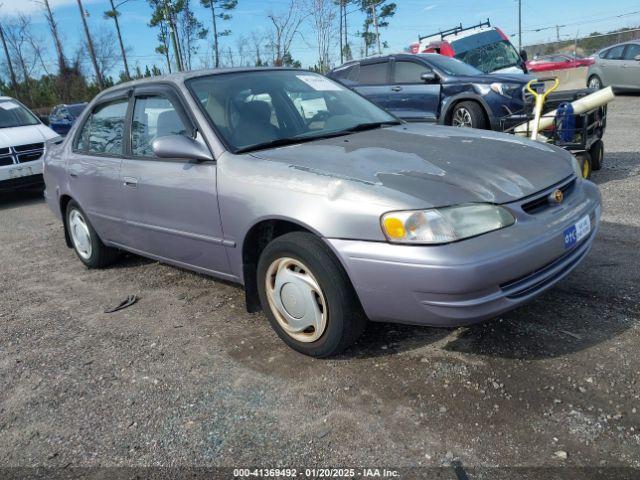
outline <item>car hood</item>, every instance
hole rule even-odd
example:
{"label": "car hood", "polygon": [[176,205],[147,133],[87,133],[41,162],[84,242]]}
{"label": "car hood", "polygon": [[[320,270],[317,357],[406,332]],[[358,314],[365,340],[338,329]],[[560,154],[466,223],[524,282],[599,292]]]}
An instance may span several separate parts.
{"label": "car hood", "polygon": [[36,125],[22,126],[18,127],[0,128],[0,148],[6,148],[12,146],[16,146],[42,142],[59,136],[58,134],[46,126],[41,124]]}
{"label": "car hood", "polygon": [[404,124],[398,126],[383,128],[278,148],[253,152],[254,157],[287,164],[292,168],[319,175],[384,187],[419,200],[421,205],[434,207],[473,202],[507,203],[530,195],[555,184],[574,173],[569,154],[555,147],[505,134],[495,132],[420,124]]}
{"label": "car hood", "polygon": [[458,83],[460,82],[482,84],[490,84],[498,82],[505,83],[515,83],[525,85],[531,80],[535,79],[536,77],[522,73],[510,75],[511,74],[486,74],[471,76],[466,76],[450,77],[444,82],[449,83]]}

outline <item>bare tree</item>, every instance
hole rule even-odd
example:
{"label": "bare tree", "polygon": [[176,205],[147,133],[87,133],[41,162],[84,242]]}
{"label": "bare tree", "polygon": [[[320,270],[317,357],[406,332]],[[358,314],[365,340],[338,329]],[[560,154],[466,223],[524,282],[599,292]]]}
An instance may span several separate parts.
{"label": "bare tree", "polygon": [[290,52],[291,45],[300,32],[300,26],[308,15],[299,0],[289,0],[289,7],[285,12],[277,13],[272,12],[267,15],[272,24],[271,40],[270,45],[273,51],[274,57],[273,62],[275,66],[282,66],[285,62],[285,58],[291,57]]}
{"label": "bare tree", "polygon": [[68,70],[68,65],[64,53],[57,25],[51,9],[50,7],[49,0],[42,0],[41,4],[43,7],[45,16],[51,32],[56,50],[58,59],[58,65],[60,75],[65,75]]}
{"label": "bare tree", "polygon": [[[118,57],[116,44],[114,43],[111,31],[105,28],[101,28],[93,32],[93,45],[96,62],[101,78],[106,79],[118,63]],[[82,54],[83,55],[87,54],[88,46],[85,42]]]}
{"label": "bare tree", "polygon": [[336,9],[332,0],[308,0],[309,22],[312,29],[315,32],[316,40],[315,44],[318,52],[318,62],[317,67],[321,72],[326,73],[330,68],[331,61],[330,56],[331,47],[334,45],[335,33],[335,22],[337,15]]}
{"label": "bare tree", "polygon": [[127,60],[126,53],[123,41],[118,18],[121,14],[117,9],[130,0],[123,0],[116,4],[115,5],[113,0],[109,0],[111,7],[111,9],[104,12],[104,17],[108,19],[108,18],[112,18],[114,21],[123,62],[126,80],[130,80],[131,78]]}
{"label": "bare tree", "polygon": [[77,0],[77,2],[85,33],[87,46],[92,63],[93,64],[96,78],[96,80],[100,88],[103,89],[105,85],[97,61],[92,40],[86,20],[87,13],[82,4],[82,0]]}
{"label": "bare tree", "polygon": [[239,66],[250,66],[252,62],[251,59],[251,53],[249,49],[250,45],[248,39],[243,35],[241,35],[236,38],[235,43],[236,50],[238,58],[238,62]]}
{"label": "bare tree", "polygon": [[17,98],[18,94],[18,87],[15,72],[13,68],[13,65],[4,34],[4,29],[0,23],[0,38],[3,48],[5,55],[6,61],[10,76],[10,78],[14,92],[14,94]]}
{"label": "bare tree", "polygon": [[197,41],[205,38],[207,34],[207,30],[203,28],[203,24],[199,21],[190,6],[190,0],[183,0],[182,7],[178,19],[179,26],[182,39],[180,43],[184,65],[187,70],[191,70],[192,60],[192,56],[197,55],[198,47]]}
{"label": "bare tree", "polygon": [[255,55],[255,63],[254,61],[255,66],[262,66],[266,64],[261,55],[263,52],[263,44],[266,39],[264,35],[258,33],[254,30],[251,34],[251,43],[253,47],[253,52]]}

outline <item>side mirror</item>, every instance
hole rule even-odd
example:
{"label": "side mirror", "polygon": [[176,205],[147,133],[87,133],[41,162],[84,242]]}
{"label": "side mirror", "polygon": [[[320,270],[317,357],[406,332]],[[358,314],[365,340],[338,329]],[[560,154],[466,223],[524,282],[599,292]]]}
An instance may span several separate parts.
{"label": "side mirror", "polygon": [[522,49],[520,52],[520,56],[524,62],[528,61],[528,55],[526,51],[527,50]]}
{"label": "side mirror", "polygon": [[424,72],[426,73],[422,73],[420,77],[423,82],[428,83],[432,83],[436,82],[438,78],[437,75],[433,72]]}
{"label": "side mirror", "polygon": [[177,158],[194,160],[199,161],[212,161],[213,157],[206,147],[192,138],[184,135],[175,134],[156,138],[152,143],[152,148],[155,155],[160,158]]}

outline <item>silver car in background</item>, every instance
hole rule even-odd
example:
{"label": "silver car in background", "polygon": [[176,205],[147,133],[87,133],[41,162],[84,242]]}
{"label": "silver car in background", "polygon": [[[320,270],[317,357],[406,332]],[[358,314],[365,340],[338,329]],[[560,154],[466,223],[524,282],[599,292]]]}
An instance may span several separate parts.
{"label": "silver car in background", "polygon": [[117,259],[119,251],[128,251],[244,285],[248,311],[264,310],[277,334],[294,350],[320,357],[336,354],[356,340],[369,320],[440,326],[464,325],[490,318],[527,302],[559,281],[585,258],[594,240],[600,217],[600,195],[596,185],[583,179],[572,155],[559,148],[494,132],[404,123],[357,94],[318,74],[294,69],[239,69],[182,73],[118,85],[95,97],[61,146],[47,152],[45,164],[46,197],[51,209],[64,223],[67,244],[87,267],[105,267]]}
{"label": "silver car in background", "polygon": [[600,89],[611,85],[615,90],[640,91],[640,40],[634,41],[626,42],[603,49],[594,55],[595,63],[589,67],[587,78],[587,84],[589,88]]}

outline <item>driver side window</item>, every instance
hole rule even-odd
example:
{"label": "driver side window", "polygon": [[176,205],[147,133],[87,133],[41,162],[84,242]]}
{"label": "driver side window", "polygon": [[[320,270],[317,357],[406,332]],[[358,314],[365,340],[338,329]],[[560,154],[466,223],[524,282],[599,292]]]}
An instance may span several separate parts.
{"label": "driver side window", "polygon": [[188,131],[174,106],[168,98],[161,96],[136,97],[131,132],[131,148],[133,156],[138,156],[151,157],[155,156],[153,152],[152,143],[158,137],[175,134],[185,135]]}

